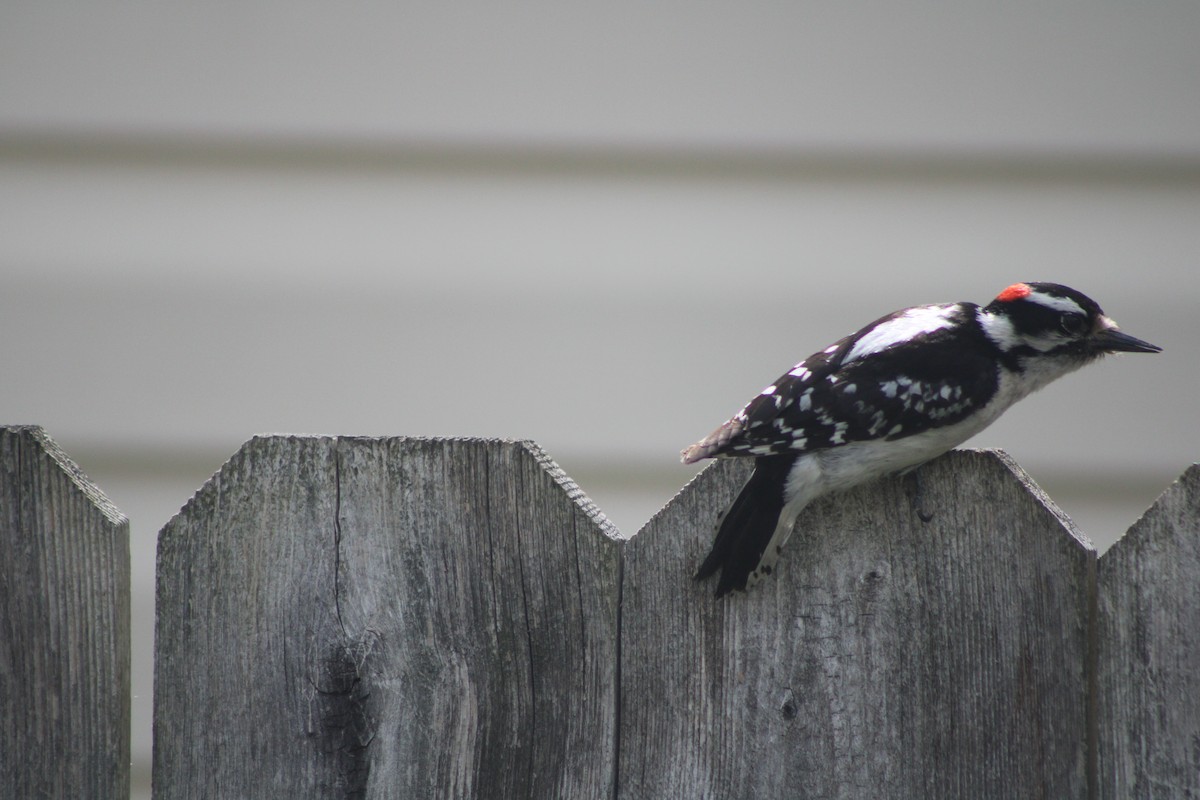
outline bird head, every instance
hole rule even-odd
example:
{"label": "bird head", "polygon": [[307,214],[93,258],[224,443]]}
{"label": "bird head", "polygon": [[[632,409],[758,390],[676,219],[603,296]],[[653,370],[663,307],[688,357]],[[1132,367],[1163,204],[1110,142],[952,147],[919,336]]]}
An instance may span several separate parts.
{"label": "bird head", "polygon": [[1104,354],[1120,352],[1158,353],[1162,348],[1125,333],[1105,314],[1097,303],[1082,293],[1059,283],[1016,283],[1006,288],[982,311],[987,335],[1006,355],[1024,360],[1045,358],[1079,366]]}

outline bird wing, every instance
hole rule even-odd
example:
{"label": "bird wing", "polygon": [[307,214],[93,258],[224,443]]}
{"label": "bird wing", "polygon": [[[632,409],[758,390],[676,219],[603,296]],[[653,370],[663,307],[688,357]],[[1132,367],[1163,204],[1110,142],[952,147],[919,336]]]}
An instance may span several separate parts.
{"label": "bird wing", "polygon": [[897,439],[961,421],[984,405],[995,390],[999,376],[996,359],[988,354],[989,344],[981,334],[975,347],[962,347],[962,340],[936,330],[916,339],[899,339],[862,356],[864,339],[903,311],[877,321],[799,363],[765,389],[724,425],[682,453],[686,463],[713,456],[759,456],[789,453],[795,455],[854,442],[877,439]]}

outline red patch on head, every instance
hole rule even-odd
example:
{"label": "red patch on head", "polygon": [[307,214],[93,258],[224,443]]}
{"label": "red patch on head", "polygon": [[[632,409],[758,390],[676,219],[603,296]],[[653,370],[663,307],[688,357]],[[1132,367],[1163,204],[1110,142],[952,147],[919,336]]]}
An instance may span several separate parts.
{"label": "red patch on head", "polygon": [[1001,302],[1010,302],[1026,298],[1032,293],[1031,287],[1024,283],[1018,283],[1010,286],[1005,289],[998,295],[996,299]]}

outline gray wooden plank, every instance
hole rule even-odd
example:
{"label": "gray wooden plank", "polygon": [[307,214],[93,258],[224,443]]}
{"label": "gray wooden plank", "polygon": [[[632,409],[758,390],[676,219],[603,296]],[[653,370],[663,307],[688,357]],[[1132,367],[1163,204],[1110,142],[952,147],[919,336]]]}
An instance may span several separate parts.
{"label": "gray wooden plank", "polygon": [[711,539],[713,524],[749,472],[744,462],[717,462],[700,475],[627,544],[623,586],[619,797],[809,797],[813,798],[1082,797],[1087,793],[1086,680],[1089,586],[1095,553],[1013,462],[999,452],[959,451],[921,468],[922,507],[935,513],[930,523],[921,522],[910,503],[913,477],[888,479],[814,504],[806,511],[774,577],[750,592],[714,601],[711,585],[690,580]]}
{"label": "gray wooden plank", "polygon": [[0,427],[0,798],[46,797],[127,798],[129,793],[130,729],[129,527],[128,522],[39,426]]}
{"label": "gray wooden plank", "polygon": [[496,441],[271,437],[250,441],[160,534],[154,785],[157,797],[294,797],[325,791],[348,797],[447,796],[532,796],[595,797],[612,793],[615,741],[618,545],[614,531],[545,455],[531,445]]}
{"label": "gray wooden plank", "polygon": [[362,670],[372,693],[366,711],[375,722],[367,787],[371,796],[592,798],[611,795],[615,752],[617,601],[619,550],[616,532],[533,444],[462,440],[344,439],[340,441],[342,621],[349,641],[364,654]]}
{"label": "gray wooden plank", "polygon": [[1200,491],[1200,465],[1192,465],[1101,559],[1098,566],[1098,654],[1097,685],[1098,748],[1098,797],[1113,800],[1132,798],[1200,798]]}
{"label": "gray wooden plank", "polygon": [[252,439],[219,470],[160,532],[158,544],[153,776],[155,798],[182,798],[316,796],[342,789],[341,759],[329,716],[338,704],[330,700],[328,673],[338,667],[329,661],[339,639],[335,610],[335,567],[336,459],[333,439],[270,437]]}

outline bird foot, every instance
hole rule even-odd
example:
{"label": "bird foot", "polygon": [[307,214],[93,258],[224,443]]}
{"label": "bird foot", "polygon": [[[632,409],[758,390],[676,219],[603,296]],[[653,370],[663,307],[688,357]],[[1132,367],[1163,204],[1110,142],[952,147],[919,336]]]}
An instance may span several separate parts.
{"label": "bird foot", "polygon": [[907,490],[913,510],[923,523],[929,523],[935,516],[934,512],[924,510],[924,498],[922,470],[918,468],[907,474]]}

